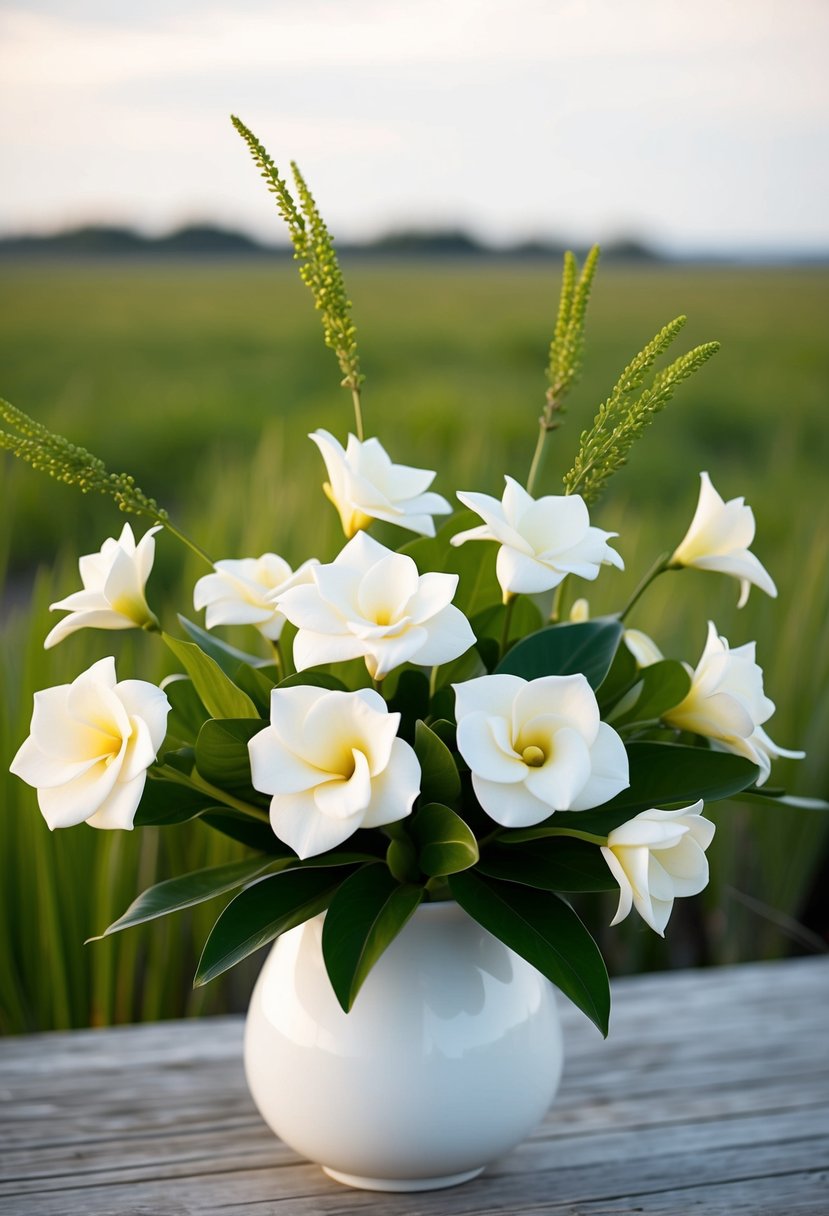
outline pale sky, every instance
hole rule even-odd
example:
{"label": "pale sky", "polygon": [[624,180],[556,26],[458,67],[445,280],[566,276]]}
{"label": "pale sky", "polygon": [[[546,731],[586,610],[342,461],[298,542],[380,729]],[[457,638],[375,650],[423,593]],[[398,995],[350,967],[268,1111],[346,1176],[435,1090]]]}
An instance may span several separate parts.
{"label": "pale sky", "polygon": [[274,242],[286,239],[280,219],[227,116],[238,112],[282,166],[298,160],[336,236],[356,240],[398,227],[462,225],[490,241],[559,236],[582,243],[632,233],[681,251],[829,250],[829,0],[269,0],[0,0],[1,232],[41,231],[86,221],[128,223],[155,233],[199,219],[240,227]]}

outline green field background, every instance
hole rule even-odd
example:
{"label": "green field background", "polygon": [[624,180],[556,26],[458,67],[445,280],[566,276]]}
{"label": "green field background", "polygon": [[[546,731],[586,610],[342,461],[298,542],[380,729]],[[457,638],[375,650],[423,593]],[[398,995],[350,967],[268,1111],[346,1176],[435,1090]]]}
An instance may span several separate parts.
{"label": "green field background", "polygon": [[[824,270],[610,265],[599,273],[589,320],[586,369],[561,430],[552,437],[537,492],[557,493],[584,428],[627,360],[668,320],[683,312],[690,318],[676,351],[716,337],[724,348],[658,419],[592,514],[595,524],[615,532],[627,569],[572,588],[598,613],[619,607],[654,557],[678,543],[692,515],[703,468],[726,499],[744,494],[758,518],[754,550],[778,582],[776,603],[756,590],[740,612],[733,580],[690,571],[665,575],[638,606],[631,624],[650,632],[668,655],[696,662],[710,617],[734,646],[756,638],[768,693],[779,707],[767,730],[781,746],[806,748],[806,761],[778,763],[771,779],[803,794],[829,796],[829,578],[827,574],[829,427],[828,271]],[[278,552],[294,564],[311,555],[330,561],[342,543],[335,512],[321,495],[322,463],[306,433],[324,426],[344,440],[353,416],[309,299],[289,261],[5,265],[0,328],[1,395],[136,478],[214,558]],[[0,705],[0,1030],[12,1032],[244,1008],[255,963],[194,994],[189,984],[201,943],[218,909],[216,903],[84,948],[146,885],[168,875],[236,857],[238,847],[199,824],[131,834],[79,828],[50,835],[37,810],[35,794],[5,772],[28,727],[34,689],[69,681],[98,657],[115,653],[120,677],[161,678],[171,665],[150,636],[84,631],[44,654],[50,602],[78,588],[77,558],[120,530],[124,519],[106,500],[91,501],[6,459],[1,466],[0,575],[4,579]],[[364,367],[366,424],[398,461],[438,469],[435,488],[450,498],[457,488],[500,494],[505,471],[524,481],[534,446],[559,282],[557,264],[404,262],[346,264]],[[828,820],[815,812],[732,803],[717,808],[711,885],[703,898],[678,904],[664,943],[633,918],[609,932],[613,901],[597,899],[584,908],[614,971],[760,958],[820,947],[820,926],[802,927],[803,908],[826,856]],[[160,536],[148,598],[167,626],[192,609],[192,585],[204,570],[173,538]],[[256,636],[227,635],[253,649]]]}

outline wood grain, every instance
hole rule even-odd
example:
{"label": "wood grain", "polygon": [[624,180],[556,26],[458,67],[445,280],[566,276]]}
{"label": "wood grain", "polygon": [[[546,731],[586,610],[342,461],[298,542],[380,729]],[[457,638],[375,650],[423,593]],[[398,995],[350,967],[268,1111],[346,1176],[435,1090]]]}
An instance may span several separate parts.
{"label": "wood grain", "polygon": [[21,1216],[330,1216],[359,1212],[388,1216],[541,1216],[597,1216],[750,1213],[754,1216],[825,1215],[829,1210],[829,959],[806,960],[640,977],[615,982],[611,1037],[605,1042],[581,1014],[561,1001],[568,1057],[561,1091],[547,1119],[527,1142],[465,1187],[420,1195],[378,1195],[341,1188],[276,1140],[262,1123],[247,1093],[241,1066],[242,1020],[225,1018],[12,1038],[0,1042],[0,1212]]}

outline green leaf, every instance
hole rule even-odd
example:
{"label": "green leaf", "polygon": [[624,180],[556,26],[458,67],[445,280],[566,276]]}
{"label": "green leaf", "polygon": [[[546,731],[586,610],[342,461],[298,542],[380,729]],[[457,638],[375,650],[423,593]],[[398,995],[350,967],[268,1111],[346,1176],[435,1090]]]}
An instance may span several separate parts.
{"label": "green leaf", "polygon": [[610,1008],[610,988],[605,964],[596,943],[570,905],[554,893],[482,876],[476,870],[450,876],[448,881],[453,895],[470,916],[541,972],[586,1014],[606,1037],[608,1029]]}
{"label": "green leaf", "polygon": [[764,788],[758,789],[753,787],[743,790],[740,794],[735,796],[735,800],[755,802],[770,805],[821,812],[829,811],[829,802],[818,798],[804,797],[786,794],[785,791],[768,790]]}
{"label": "green leaf", "polygon": [[314,669],[309,669],[289,676],[282,680],[277,687],[283,689],[299,686],[310,686],[330,690],[347,691],[347,686],[343,681],[325,671]]}
{"label": "green leaf", "polygon": [[571,623],[549,626],[515,644],[495,668],[497,674],[513,674],[529,680],[544,676],[583,673],[594,690],[601,684],[609,670],[623,633],[623,626],[617,618],[605,617],[585,622]]}
{"label": "green leaf", "polygon": [[200,816],[201,820],[209,827],[249,847],[276,857],[282,857],[295,861],[295,854],[276,837],[269,823],[261,821],[222,806],[213,808]]}
{"label": "green leaf", "polygon": [[423,898],[423,887],[398,883],[383,863],[363,867],[345,881],[332,899],[323,925],[322,950],[327,971],[338,1001],[346,1013],[350,1010],[362,985],[376,962],[410,918]]}
{"label": "green leaf", "polygon": [[439,690],[457,683],[461,683],[486,674],[487,670],[477,646],[472,646],[458,659],[438,667],[435,679],[435,689]]}
{"label": "green leaf", "polygon": [[451,538],[459,532],[480,524],[480,518],[472,511],[465,509],[455,513],[441,525],[434,538],[421,537],[402,546],[398,551],[413,558],[421,575],[434,571],[457,574],[459,578],[458,586],[452,602],[469,618],[486,607],[501,600],[501,592],[495,572],[497,544],[472,542],[456,547],[451,545]]}
{"label": "green leaf", "polygon": [[389,870],[396,880],[401,883],[416,882],[420,876],[420,869],[418,865],[418,853],[415,844],[407,834],[402,834],[390,840],[386,853],[386,864]]}
{"label": "green leaf", "polygon": [[191,679],[185,675],[170,679],[165,685],[164,691],[172,707],[167,720],[167,737],[191,744],[195,743],[200,728],[209,715],[197,693]]}
{"label": "green leaf", "polygon": [[551,891],[566,892],[592,892],[616,889],[617,885],[598,847],[585,841],[561,836],[535,840],[531,846],[509,843],[509,837],[499,837],[498,843],[487,848],[477,867],[478,872],[496,878]]}
{"label": "green leaf", "polygon": [[423,671],[410,668],[400,672],[392,693],[386,690],[389,711],[401,713],[401,723],[398,734],[411,744],[414,740],[417,721],[428,715],[429,705],[429,679]]}
{"label": "green leaf", "polygon": [[610,716],[610,722],[616,729],[625,724],[656,720],[666,711],[678,705],[683,701],[691,686],[691,677],[681,662],[674,660],[661,660],[642,669],[635,701],[624,713]]}
{"label": "green leaf", "polygon": [[432,721],[429,727],[450,750],[455,750],[456,746],[456,740],[457,728],[454,722],[444,718],[440,718]]}
{"label": "green leaf", "polygon": [[618,647],[609,671],[597,690],[597,698],[602,716],[606,721],[607,713],[636,682],[638,668],[635,658],[625,643],[624,639]]}
{"label": "green leaf", "polygon": [[435,802],[451,804],[459,798],[461,790],[459,773],[453,756],[446,744],[424,722],[420,721],[416,725],[414,749],[421,766],[421,798],[424,803]]}
{"label": "green leaf", "polygon": [[193,819],[209,808],[215,808],[216,800],[213,796],[186,785],[183,781],[166,779],[161,775],[165,769],[150,768],[148,772],[143,792],[134,819],[134,827],[163,826],[180,823]]}
{"label": "green leaf", "polygon": [[251,698],[261,717],[267,720],[270,716],[270,708],[271,694],[277,683],[275,666],[263,666],[255,668],[241,662],[230,674],[235,684]]}
{"label": "green leaf", "polygon": [[195,755],[197,769],[204,779],[219,788],[236,793],[243,791],[259,801],[263,798],[252,787],[248,742],[267,727],[261,719],[242,718],[238,719],[210,719],[204,724],[197,739]]}
{"label": "green leaf", "polygon": [[254,668],[272,665],[273,659],[250,654],[230,645],[180,614],[178,614],[178,620],[185,631],[201,650],[215,660],[217,664],[230,678],[241,663]]}
{"label": "green leaf", "polygon": [[96,941],[117,932],[206,901],[243,885],[276,863],[272,857],[260,856],[196,871],[156,884],[137,897],[121,917],[112,923],[101,935],[87,940]]}
{"label": "green leaf", "polygon": [[[527,596],[521,595],[514,601],[509,623],[508,642],[514,642],[538,631],[545,622],[537,605]],[[494,640],[500,646],[507,607],[502,602],[490,605],[475,615],[470,622],[479,644],[486,639]]]}
{"label": "green leaf", "polygon": [[202,651],[198,645],[182,641],[163,632],[162,637],[167,645],[184,666],[194,685],[199,696],[213,718],[259,718],[259,714],[250,698],[231,681],[214,660]]}
{"label": "green leaf", "polygon": [[194,981],[194,986],[204,985],[287,930],[303,923],[325,909],[346,874],[342,869],[310,868],[306,869],[288,869],[281,873],[263,878],[249,886],[229,903],[216,922],[208,938],[201,956]]}
{"label": "green leaf", "polygon": [[479,857],[478,845],[474,834],[463,819],[447,806],[433,802],[421,807],[411,823],[411,833],[419,848],[418,864],[423,873],[431,877],[444,876],[464,870],[476,864]]}
{"label": "green leaf", "polygon": [[[601,807],[573,814],[573,826],[589,832],[604,835],[644,810],[692,803],[701,798],[707,802],[732,797],[755,782],[759,769],[743,757],[710,749],[663,743],[635,742],[626,745],[630,766],[630,786]],[[534,839],[547,835],[552,823],[509,834],[512,841]]]}

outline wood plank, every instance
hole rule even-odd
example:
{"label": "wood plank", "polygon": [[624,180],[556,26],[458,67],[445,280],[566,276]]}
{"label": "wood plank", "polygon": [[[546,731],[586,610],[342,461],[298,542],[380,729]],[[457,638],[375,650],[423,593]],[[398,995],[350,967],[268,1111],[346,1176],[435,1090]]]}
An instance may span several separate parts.
{"label": "wood plank", "polygon": [[276,1140],[260,1120],[248,1096],[241,1067],[241,1019],[229,1018],[45,1035],[0,1041],[0,1212],[23,1216],[90,1216],[272,1213],[303,1216],[372,1211],[387,1216],[486,1216],[490,1213],[672,1213],[692,1211],[826,1214],[829,1161],[829,1061],[825,1047],[829,960],[811,960],[642,977],[614,983],[615,1015],[610,1039],[604,1042],[580,1014],[562,1002],[568,1062],[559,1098],[537,1133],[473,1184],[458,1189],[417,1196],[372,1195],[339,1187]]}

